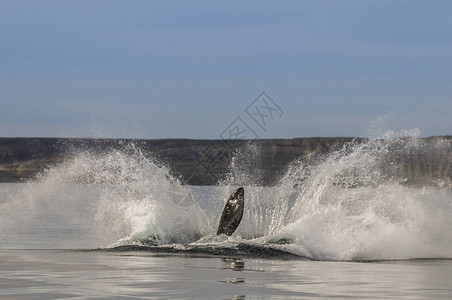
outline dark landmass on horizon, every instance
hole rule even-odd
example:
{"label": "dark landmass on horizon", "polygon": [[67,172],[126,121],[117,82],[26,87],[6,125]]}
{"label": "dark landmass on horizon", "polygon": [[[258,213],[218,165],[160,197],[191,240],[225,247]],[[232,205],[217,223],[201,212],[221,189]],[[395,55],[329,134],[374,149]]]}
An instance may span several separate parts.
{"label": "dark landmass on horizon", "polygon": [[[363,138],[339,137],[328,138],[324,137],[252,140],[215,140],[169,139],[148,140],[140,139],[102,139],[80,138],[0,138],[0,182],[23,182],[31,179],[47,168],[58,164],[81,151],[88,151],[92,153],[101,153],[114,150],[127,151],[127,145],[133,144],[143,152],[145,156],[153,158],[156,163],[169,167],[173,175],[180,179],[182,183],[196,185],[212,185],[225,178],[232,158],[238,153],[249,153],[242,160],[248,160],[249,174],[253,174],[253,184],[274,185],[285,172],[289,164],[296,159],[308,158],[308,154],[324,155],[340,149],[353,140],[358,144],[367,140]],[[434,147],[423,147],[418,151],[414,150],[406,151],[406,148],[394,146],[388,159],[382,166],[385,176],[396,178],[405,184],[414,185],[429,185],[439,180],[452,181],[452,136],[438,136],[419,139],[425,145],[433,144],[439,140],[443,140],[449,145],[440,151]],[[246,185],[246,182],[236,183]]]}

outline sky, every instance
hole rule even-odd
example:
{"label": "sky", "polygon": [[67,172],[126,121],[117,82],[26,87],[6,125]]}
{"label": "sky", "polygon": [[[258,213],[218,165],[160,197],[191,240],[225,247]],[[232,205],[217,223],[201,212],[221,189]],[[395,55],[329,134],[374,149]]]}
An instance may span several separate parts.
{"label": "sky", "polygon": [[235,132],[237,137],[282,138],[325,136],[372,136],[391,131],[401,135],[414,133],[424,136],[452,134],[452,1],[399,0],[295,1],[193,1],[39,0],[0,0],[0,137],[98,137],[121,138],[191,138],[208,139],[223,138]]}

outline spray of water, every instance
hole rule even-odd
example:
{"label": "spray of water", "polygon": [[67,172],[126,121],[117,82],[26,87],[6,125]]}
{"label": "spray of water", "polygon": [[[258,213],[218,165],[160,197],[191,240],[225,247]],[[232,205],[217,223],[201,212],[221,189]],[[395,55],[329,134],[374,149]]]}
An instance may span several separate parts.
{"label": "spray of water", "polygon": [[[449,181],[442,179],[437,184],[443,188],[428,186],[409,187],[404,184],[404,179],[392,176],[398,172],[388,172],[400,158],[397,153],[450,153],[450,142],[438,140],[434,142],[415,138],[396,138],[388,134],[382,138],[351,142],[336,152],[323,155],[313,154],[294,161],[274,187],[260,187],[261,174],[258,167],[262,164],[259,147],[254,144],[238,152],[231,162],[230,170],[225,180],[215,187],[183,187],[176,178],[172,177],[169,169],[133,145],[126,145],[124,149],[94,153],[87,151],[75,151],[72,156],[57,166],[50,168],[20,189],[16,194],[3,191],[6,195],[1,203],[1,227],[5,231],[12,226],[26,226],[30,216],[45,216],[48,229],[64,222],[81,223],[72,213],[82,197],[87,202],[86,211],[93,219],[86,227],[96,238],[97,246],[139,245],[189,244],[201,247],[207,243],[220,247],[241,244],[256,245],[279,249],[312,259],[331,260],[366,260],[452,257],[452,202]],[[233,237],[226,239],[213,237],[224,202],[240,182],[245,186],[245,213],[241,224]],[[49,218],[55,218],[55,222],[49,222]]]}
{"label": "spray of water", "polygon": [[[41,218],[48,222],[50,218],[58,218],[62,225],[75,218],[71,215],[75,210],[77,200],[89,204],[86,208],[93,217],[89,230],[96,238],[99,245],[106,245],[116,241],[116,244],[133,243],[159,244],[176,242],[183,243],[194,241],[207,232],[205,214],[193,200],[190,193],[181,185],[179,181],[171,176],[168,168],[159,164],[144,154],[132,144],[126,146],[121,150],[112,150],[101,153],[94,153],[87,151],[76,151],[72,156],[55,167],[51,167],[20,189],[18,194],[9,194],[9,199],[2,203],[3,212],[18,217],[22,222],[34,222]],[[17,218],[8,217],[4,218],[18,226]],[[88,201],[81,198],[89,197]],[[87,192],[87,182],[90,188]]]}
{"label": "spray of water", "polygon": [[[292,243],[285,248],[294,253],[315,259],[356,260],[400,259],[426,257],[451,257],[452,249],[452,222],[450,218],[452,211],[452,195],[449,190],[423,186],[411,187],[403,185],[403,178],[395,178],[384,173],[394,161],[393,153],[449,153],[452,145],[445,141],[427,141],[415,138],[398,138],[388,135],[382,138],[349,143],[340,150],[325,156],[312,155],[294,162],[289,166],[285,175],[271,194],[271,198],[260,202],[259,208],[254,207],[256,203],[251,203],[252,209],[248,218],[248,228],[260,229],[251,234],[264,236],[256,240],[262,243],[278,243],[282,241]],[[258,200],[250,198],[254,202]]]}

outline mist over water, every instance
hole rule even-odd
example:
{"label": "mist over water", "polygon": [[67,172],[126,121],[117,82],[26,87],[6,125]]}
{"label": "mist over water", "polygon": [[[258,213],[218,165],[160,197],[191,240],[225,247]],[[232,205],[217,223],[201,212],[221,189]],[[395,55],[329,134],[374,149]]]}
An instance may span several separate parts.
{"label": "mist over water", "polygon": [[[60,164],[50,168],[28,184],[8,185],[0,189],[0,231],[5,238],[0,247],[5,248],[37,247],[46,248],[92,248],[131,245],[163,246],[181,250],[195,248],[201,251],[210,247],[233,249],[241,245],[271,250],[275,249],[311,259],[326,260],[373,260],[427,258],[452,258],[452,194],[449,181],[439,178],[436,186],[405,186],[403,178],[390,177],[383,170],[393,163],[394,148],[405,152],[450,151],[450,143],[439,141],[431,144],[416,138],[397,138],[386,136],[382,138],[350,143],[330,155],[312,154],[291,163],[277,185],[272,187],[260,187],[259,166],[262,162],[259,148],[253,144],[237,153],[231,163],[230,170],[225,179],[216,186],[184,186],[171,174],[170,169],[154,158],[145,155],[133,144],[124,146],[123,151],[113,150],[100,154],[79,149]],[[245,210],[242,222],[232,237],[214,236],[224,203],[240,182],[245,186]]]}

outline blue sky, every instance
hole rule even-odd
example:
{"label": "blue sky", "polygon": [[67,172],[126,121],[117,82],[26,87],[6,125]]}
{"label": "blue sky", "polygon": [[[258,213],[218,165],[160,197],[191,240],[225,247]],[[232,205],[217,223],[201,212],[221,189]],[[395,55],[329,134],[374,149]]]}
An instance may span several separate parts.
{"label": "blue sky", "polygon": [[[37,1],[1,0],[0,8],[0,136],[118,137],[141,138],[217,138],[238,116],[263,138],[283,138],[313,136],[368,136],[370,131],[393,130],[397,132],[418,128],[422,136],[452,134],[452,1],[384,1],[193,1],[87,1],[43,0]],[[264,130],[255,125],[244,110],[264,90],[285,113],[269,122]]]}

